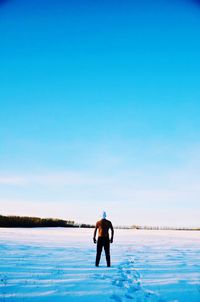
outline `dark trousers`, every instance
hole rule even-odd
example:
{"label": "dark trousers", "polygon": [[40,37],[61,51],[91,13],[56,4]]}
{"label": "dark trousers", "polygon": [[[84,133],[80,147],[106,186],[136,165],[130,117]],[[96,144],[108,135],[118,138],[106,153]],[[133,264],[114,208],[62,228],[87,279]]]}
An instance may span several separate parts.
{"label": "dark trousers", "polygon": [[103,246],[104,248],[106,258],[107,266],[110,267],[110,242],[108,237],[99,237],[97,243],[97,247],[96,262],[96,266],[98,266],[100,261],[102,250]]}

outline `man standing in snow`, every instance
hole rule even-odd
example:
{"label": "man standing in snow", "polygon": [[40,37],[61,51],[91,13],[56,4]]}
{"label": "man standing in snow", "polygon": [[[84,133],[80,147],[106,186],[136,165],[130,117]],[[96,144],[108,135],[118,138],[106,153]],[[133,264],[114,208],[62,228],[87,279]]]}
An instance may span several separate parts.
{"label": "man standing in snow", "polygon": [[[106,257],[107,267],[110,267],[111,264],[110,259],[110,243],[113,243],[114,230],[112,224],[109,220],[106,219],[106,213],[104,210],[101,220],[97,221],[96,226],[94,231],[94,235],[93,240],[95,244],[97,241],[97,247],[96,262],[96,266],[99,266],[99,264],[101,256],[102,248],[104,247]],[[111,239],[109,239],[109,229],[111,229]],[[96,242],[96,238],[97,228],[98,230],[98,239]]]}

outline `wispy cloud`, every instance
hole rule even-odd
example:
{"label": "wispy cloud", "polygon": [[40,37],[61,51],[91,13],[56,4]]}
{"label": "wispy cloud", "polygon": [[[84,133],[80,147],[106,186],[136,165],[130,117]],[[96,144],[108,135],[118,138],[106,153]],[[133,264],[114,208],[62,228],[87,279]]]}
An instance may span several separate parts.
{"label": "wispy cloud", "polygon": [[25,190],[30,189],[29,194],[33,189],[35,196],[40,194],[40,189],[44,189],[48,196],[50,190],[55,195],[64,196],[68,196],[67,200],[71,200],[78,201],[82,200],[101,201],[118,201],[131,203],[135,205],[139,204],[144,206],[150,203],[153,206],[158,206],[166,204],[169,206],[186,204],[190,201],[196,204],[200,197],[200,178],[197,167],[189,165],[178,170],[171,170],[164,174],[160,175],[153,172],[144,170],[138,171],[129,171],[115,175],[105,175],[95,173],[72,171],[43,172],[36,174],[30,174],[26,173],[19,175],[12,174],[0,175],[0,185],[4,187],[9,186],[19,187]]}
{"label": "wispy cloud", "polygon": [[69,171],[70,172],[52,172],[44,173],[44,172],[37,174],[27,174],[17,175],[13,174],[9,175],[0,175],[0,185],[28,186],[35,185],[54,186],[77,185],[95,185],[99,184],[108,183],[110,182],[110,178],[97,176],[86,173]]}
{"label": "wispy cloud", "polygon": [[[172,223],[183,224],[193,224],[198,225],[198,219],[192,220],[192,214],[195,218],[199,208],[200,190],[200,159],[199,152],[200,148],[197,146],[185,154],[180,165],[165,167],[152,165],[139,167],[130,166],[126,171],[119,169],[112,170],[108,169],[89,170],[43,171],[36,173],[25,172],[20,174],[14,173],[0,173],[0,180],[1,190],[0,199],[1,209],[6,213],[36,215],[44,216],[45,215],[71,218],[77,221],[86,221],[93,222],[92,217],[97,217],[103,208],[107,210],[114,215],[117,223],[118,219],[124,223],[142,223],[147,220],[151,225],[155,221],[165,224],[169,224],[172,218]],[[191,214],[187,217],[187,212]]]}
{"label": "wispy cloud", "polygon": [[27,184],[27,181],[25,177],[24,176],[20,176],[10,175],[9,176],[5,175],[0,175],[0,185],[10,185],[19,186],[23,186]]}

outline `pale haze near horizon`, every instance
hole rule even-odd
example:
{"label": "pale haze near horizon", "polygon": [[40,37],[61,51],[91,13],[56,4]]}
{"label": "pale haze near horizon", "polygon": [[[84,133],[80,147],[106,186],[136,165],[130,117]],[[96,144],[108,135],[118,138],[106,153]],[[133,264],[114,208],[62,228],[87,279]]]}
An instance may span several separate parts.
{"label": "pale haze near horizon", "polygon": [[61,1],[13,1],[0,2],[0,63],[1,67],[0,74],[1,87],[0,92],[0,208],[1,214],[23,215],[47,217],[58,217],[86,223],[95,223],[100,216],[103,210],[107,210],[108,218],[116,225],[138,225],[199,226],[200,201],[200,92],[199,88],[200,70],[200,7],[196,1],[162,1],[120,2],[107,1],[107,3],[86,1],[83,6],[79,0],[72,4]]}

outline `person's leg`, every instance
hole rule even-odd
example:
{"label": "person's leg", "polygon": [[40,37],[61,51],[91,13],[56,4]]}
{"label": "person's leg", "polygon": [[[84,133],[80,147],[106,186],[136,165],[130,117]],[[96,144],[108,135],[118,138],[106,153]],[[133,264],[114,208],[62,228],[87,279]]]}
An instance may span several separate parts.
{"label": "person's leg", "polygon": [[110,267],[111,266],[110,255],[110,245],[109,238],[105,238],[104,243],[104,247],[106,258],[107,266]]}
{"label": "person's leg", "polygon": [[96,261],[95,265],[98,266],[99,266],[100,259],[103,245],[102,242],[102,238],[98,238],[97,244],[97,248]]}

